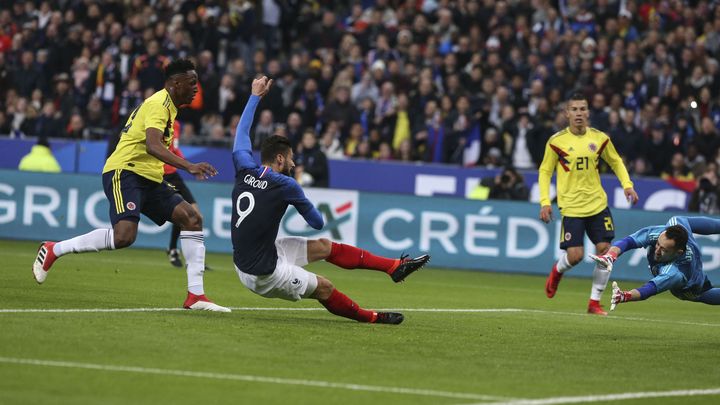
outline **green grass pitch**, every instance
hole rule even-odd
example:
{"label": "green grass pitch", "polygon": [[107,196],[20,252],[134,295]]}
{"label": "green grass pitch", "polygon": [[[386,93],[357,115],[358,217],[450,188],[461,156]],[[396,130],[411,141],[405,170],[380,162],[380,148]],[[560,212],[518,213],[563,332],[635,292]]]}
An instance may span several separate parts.
{"label": "green grass pitch", "polygon": [[[185,272],[171,267],[162,251],[134,249],[61,257],[43,285],[35,284],[30,269],[38,243],[0,240],[0,404],[188,404],[192,403],[303,404],[463,404],[486,403],[557,403],[636,403],[705,404],[720,401],[720,311],[715,307],[679,301],[667,293],[646,302],[623,304],[606,318],[584,314],[591,283],[586,279],[564,278],[557,296],[551,301],[544,296],[544,277],[426,268],[397,285],[382,273],[362,270],[348,271],[323,263],[308,268],[331,279],[337,287],[365,308],[405,308],[405,322],[399,326],[362,324],[329,314],[314,299],[297,303],[259,298],[244,288],[233,271],[230,255],[208,254],[207,263],[215,270],[205,273],[206,293],[218,304],[237,308],[230,315],[179,310],[185,295]],[[166,308],[156,312],[26,312],[30,309],[115,309],[119,308]],[[710,395],[638,398],[655,391],[712,390]],[[448,309],[477,309],[485,312],[453,312]],[[621,287],[638,286],[638,282],[620,282]]]}

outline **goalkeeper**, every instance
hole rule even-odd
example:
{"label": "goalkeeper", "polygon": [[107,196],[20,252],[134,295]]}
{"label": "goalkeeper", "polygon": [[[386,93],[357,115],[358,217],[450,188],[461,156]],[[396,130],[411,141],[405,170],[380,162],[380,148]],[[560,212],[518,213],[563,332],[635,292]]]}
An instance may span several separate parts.
{"label": "goalkeeper", "polygon": [[615,242],[605,255],[600,256],[590,255],[599,265],[611,270],[613,263],[619,255],[629,250],[640,248],[647,248],[647,258],[653,278],[642,286],[628,291],[623,291],[618,288],[613,288],[612,306],[623,302],[644,300],[652,296],[668,290],[679,299],[720,306],[720,288],[714,288],[702,268],[702,257],[699,246],[694,238],[692,233],[704,235],[720,234],[720,220],[707,217],[692,217],[674,216],[663,226],[653,226],[642,228],[631,235]]}

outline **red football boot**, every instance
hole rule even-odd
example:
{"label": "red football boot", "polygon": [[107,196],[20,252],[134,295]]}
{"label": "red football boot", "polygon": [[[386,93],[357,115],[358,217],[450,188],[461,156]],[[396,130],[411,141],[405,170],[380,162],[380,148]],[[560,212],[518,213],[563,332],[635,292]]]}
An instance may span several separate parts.
{"label": "red football boot", "polygon": [[33,264],[33,275],[37,283],[41,284],[45,281],[47,274],[57,257],[53,252],[53,248],[56,242],[48,242],[46,241],[41,244],[38,250],[36,258]]}
{"label": "red football boot", "polygon": [[557,262],[553,267],[546,281],[545,291],[548,298],[553,298],[557,291],[559,283],[563,276],[563,273],[558,272],[557,267]]}
{"label": "red football boot", "polygon": [[198,310],[202,310],[218,312],[231,312],[230,308],[223,307],[213,303],[204,295],[196,295],[189,292],[183,306],[185,309]]}
{"label": "red football boot", "polygon": [[589,300],[588,308],[587,310],[588,314],[591,314],[603,316],[607,316],[607,312],[604,310],[599,301],[593,300]]}

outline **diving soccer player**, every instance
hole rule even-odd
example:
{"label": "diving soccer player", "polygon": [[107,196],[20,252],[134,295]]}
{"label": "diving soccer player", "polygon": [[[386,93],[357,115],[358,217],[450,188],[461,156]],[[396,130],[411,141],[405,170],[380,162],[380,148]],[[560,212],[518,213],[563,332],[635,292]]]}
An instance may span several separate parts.
{"label": "diving soccer player", "polygon": [[707,217],[694,217],[674,216],[663,226],[652,226],[643,228],[628,236],[615,242],[605,255],[599,256],[589,255],[596,263],[604,268],[612,270],[613,264],[622,253],[639,248],[647,248],[647,259],[653,278],[641,287],[627,291],[618,290],[613,293],[612,304],[634,301],[644,300],[652,296],[668,290],[679,299],[720,306],[720,288],[713,288],[712,284],[703,271],[702,254],[693,233],[704,235],[720,234],[720,220]]}

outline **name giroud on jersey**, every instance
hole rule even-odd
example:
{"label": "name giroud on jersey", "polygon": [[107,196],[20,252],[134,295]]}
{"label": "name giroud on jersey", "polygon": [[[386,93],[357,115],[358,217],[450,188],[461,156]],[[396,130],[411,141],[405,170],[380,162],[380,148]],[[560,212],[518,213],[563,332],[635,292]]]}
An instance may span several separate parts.
{"label": "name giroud on jersey", "polygon": [[267,187],[267,181],[265,180],[260,180],[249,174],[244,177],[244,182],[252,187],[262,189],[266,189]]}

